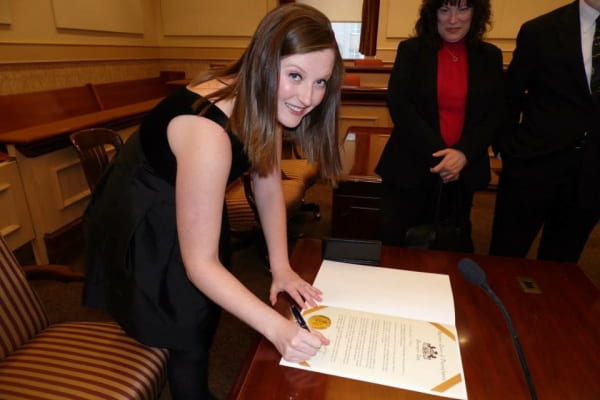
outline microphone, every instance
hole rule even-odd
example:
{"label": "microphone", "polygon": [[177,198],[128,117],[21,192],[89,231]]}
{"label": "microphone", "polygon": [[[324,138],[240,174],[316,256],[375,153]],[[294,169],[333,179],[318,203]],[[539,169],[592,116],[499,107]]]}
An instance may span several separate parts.
{"label": "microphone", "polygon": [[483,289],[492,299],[500,309],[504,317],[513,341],[529,390],[532,400],[537,400],[537,395],[521,345],[513,322],[507,310],[502,302],[493,291],[487,282],[485,273],[481,267],[476,262],[469,258],[462,258],[458,264],[458,268],[461,273],[470,283]]}

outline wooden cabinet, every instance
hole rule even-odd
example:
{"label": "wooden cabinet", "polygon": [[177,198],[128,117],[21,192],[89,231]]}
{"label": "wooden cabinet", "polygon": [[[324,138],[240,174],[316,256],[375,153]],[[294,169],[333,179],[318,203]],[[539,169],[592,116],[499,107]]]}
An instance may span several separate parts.
{"label": "wooden cabinet", "polygon": [[381,182],[374,170],[385,145],[391,133],[391,127],[357,126],[351,126],[346,130],[342,154],[343,169],[345,174],[333,191],[332,208],[332,236],[341,238],[375,240],[379,240],[379,229],[381,222]]}
{"label": "wooden cabinet", "polygon": [[14,160],[9,159],[8,161],[0,162],[0,233],[6,240],[11,250],[15,249],[30,241],[34,238],[34,232],[30,215],[27,201],[17,164]]}
{"label": "wooden cabinet", "polygon": [[337,188],[333,189],[332,210],[332,218],[331,231],[333,237],[354,239],[375,240],[379,240],[379,229],[381,218],[381,185],[379,179],[367,179],[367,177],[352,179],[347,179],[340,182]]}
{"label": "wooden cabinet", "polygon": [[28,205],[28,211],[31,216],[35,234],[32,243],[37,264],[44,264],[51,261],[48,256],[45,238],[81,217],[87,204],[90,193],[77,155],[74,148],[67,147],[35,157],[29,158],[18,151],[13,145],[9,144],[8,148],[9,154],[14,157],[19,168],[20,178],[22,180],[26,199],[23,203]]}

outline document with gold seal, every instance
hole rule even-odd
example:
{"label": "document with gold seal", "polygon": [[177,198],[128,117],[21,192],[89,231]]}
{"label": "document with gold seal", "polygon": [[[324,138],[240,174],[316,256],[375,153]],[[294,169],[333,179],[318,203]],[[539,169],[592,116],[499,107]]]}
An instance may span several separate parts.
{"label": "document with gold seal", "polygon": [[281,359],[281,365],[364,381],[456,399],[467,399],[466,389],[457,333],[454,323],[454,305],[449,277],[445,275],[359,265],[324,260],[313,285],[323,291],[323,301],[319,306],[303,310],[302,315],[310,330],[320,330],[330,341],[330,345],[322,347],[316,356],[302,363],[291,363]]}

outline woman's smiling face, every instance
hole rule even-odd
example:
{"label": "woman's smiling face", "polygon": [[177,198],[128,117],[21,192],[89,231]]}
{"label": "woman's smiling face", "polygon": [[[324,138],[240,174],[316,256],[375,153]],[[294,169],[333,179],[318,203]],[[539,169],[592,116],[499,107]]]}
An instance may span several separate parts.
{"label": "woman's smiling face", "polygon": [[280,124],[288,128],[293,128],[299,125],[303,117],[320,104],[324,97],[327,89],[327,82],[331,75],[334,64],[334,52],[330,49],[317,51],[303,54],[296,54],[284,57],[281,61],[277,105],[277,117]]}
{"label": "woman's smiling face", "polygon": [[448,42],[455,42],[459,41],[465,37],[469,31],[473,15],[473,7],[468,7],[466,1],[462,1],[457,5],[444,5],[437,10],[437,24],[438,32],[442,39]]}

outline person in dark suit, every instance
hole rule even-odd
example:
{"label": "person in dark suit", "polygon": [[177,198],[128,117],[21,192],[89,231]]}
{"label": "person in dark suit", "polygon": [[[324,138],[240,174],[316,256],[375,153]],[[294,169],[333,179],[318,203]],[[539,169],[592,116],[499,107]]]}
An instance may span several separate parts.
{"label": "person in dark suit", "polygon": [[406,234],[409,227],[433,222],[437,213],[437,199],[440,198],[439,220],[447,220],[462,229],[463,239],[453,250],[472,252],[470,213],[474,191],[487,185],[490,179],[488,148],[501,121],[503,89],[502,53],[497,47],[481,40],[489,25],[491,13],[489,0],[424,0],[420,9],[420,17],[415,26],[416,36],[400,42],[388,86],[389,111],[395,126],[375,169],[382,179],[382,242],[391,245],[407,245]]}
{"label": "person in dark suit", "polygon": [[[592,44],[600,10],[600,0],[578,0],[523,24],[517,37],[516,48],[506,76],[506,111],[505,126],[498,145],[503,162],[496,204],[490,253],[495,255],[525,257],[542,225],[543,229],[537,259],[577,262],[590,233],[600,217],[600,94],[593,95],[589,85],[592,75]],[[600,64],[596,68],[600,74]]]}

